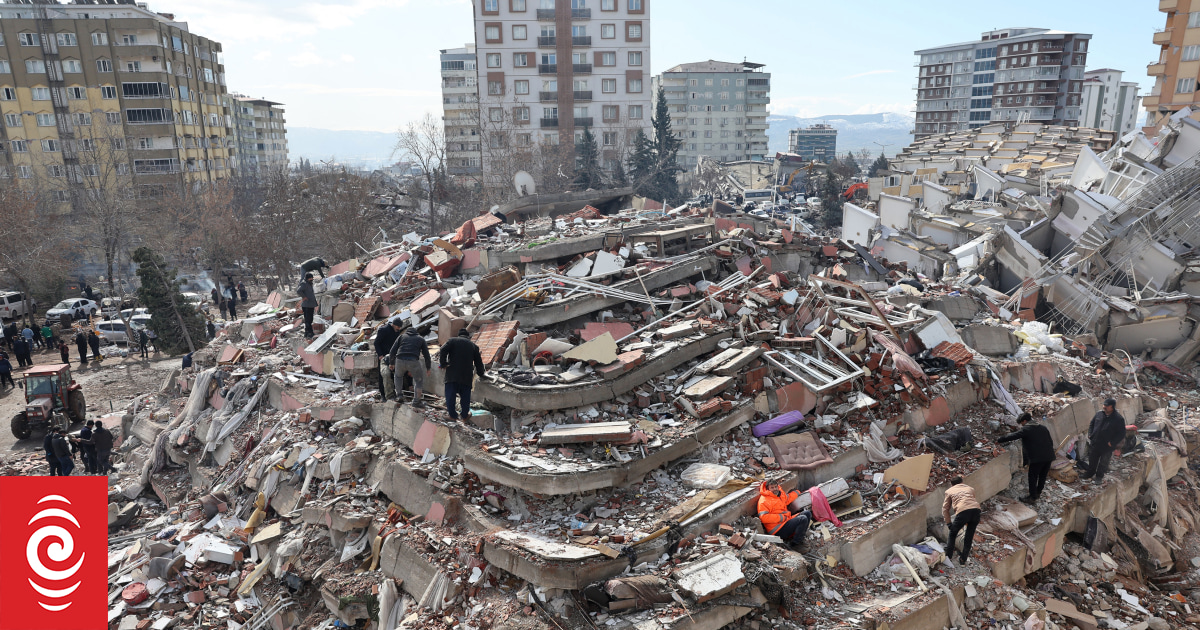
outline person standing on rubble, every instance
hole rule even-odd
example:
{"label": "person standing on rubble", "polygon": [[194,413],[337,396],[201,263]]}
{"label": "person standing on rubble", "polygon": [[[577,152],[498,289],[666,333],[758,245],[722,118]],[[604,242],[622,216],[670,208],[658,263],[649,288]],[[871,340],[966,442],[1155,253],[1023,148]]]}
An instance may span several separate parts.
{"label": "person standing on rubble", "polygon": [[960,559],[960,564],[966,564],[969,556],[973,538],[981,516],[981,506],[975,495],[975,490],[964,482],[962,476],[956,476],[951,479],[952,486],[946,490],[942,510],[942,515],[949,528],[949,536],[947,542],[947,556],[952,558],[958,533],[965,527],[964,539]]}
{"label": "person standing on rubble", "polygon": [[228,311],[231,319],[236,319],[237,292],[232,282],[227,284],[228,302]]}
{"label": "person standing on rubble", "polygon": [[55,452],[53,443],[54,439],[57,434],[57,429],[49,429],[46,433],[43,440],[43,446],[49,466],[49,476],[62,476],[62,466]]}
{"label": "person standing on rubble", "polygon": [[111,453],[114,439],[112,433],[104,426],[102,422],[97,421],[94,427],[92,437],[92,453],[96,474],[107,474],[114,470],[110,462]]}
{"label": "person standing on rubble", "polygon": [[87,340],[90,347],[91,347],[94,360],[100,360],[100,339],[95,330],[89,328]]}
{"label": "person standing on rubble", "polygon": [[1126,420],[1115,409],[1116,399],[1109,398],[1105,400],[1102,411],[1096,413],[1089,426],[1088,459],[1080,479],[1094,479],[1093,483],[1099,486],[1108,470],[1112,454],[1124,441]]}
{"label": "person standing on rubble", "polygon": [[[414,386],[414,396],[412,404],[413,408],[424,408],[423,395],[423,387],[425,372],[432,368],[431,356],[426,341],[419,333],[416,328],[410,326],[405,334],[398,336],[392,346],[389,355],[388,364],[392,369],[393,373],[396,401],[403,401],[403,385],[405,375],[411,375]],[[425,362],[422,370],[421,358]]]}
{"label": "person standing on rubble", "polygon": [[[482,379],[485,375],[485,369],[478,346],[470,340],[470,332],[465,327],[460,330],[455,338],[451,339],[439,350],[439,367],[444,370],[444,392],[449,418],[456,420],[460,418],[466,420],[470,418],[470,402],[474,375],[477,374]],[[461,401],[461,412],[456,415],[456,398]]]}
{"label": "person standing on rubble", "polygon": [[1027,503],[1035,503],[1042,493],[1051,465],[1055,459],[1055,451],[1053,439],[1048,429],[1040,424],[1031,423],[1032,415],[1027,412],[1020,415],[1017,419],[1020,429],[996,440],[1001,444],[1021,439],[1023,458],[1028,466],[1028,495],[1020,499]]}
{"label": "person standing on rubble", "polygon": [[75,334],[75,342],[80,358],[81,365],[87,365],[88,361],[87,360],[88,342],[87,337],[84,332],[81,330]]}
{"label": "person standing on rubble", "polygon": [[58,458],[60,465],[60,476],[70,476],[74,468],[73,456],[71,450],[66,434],[66,430],[60,427],[56,429],[56,432],[51,442],[54,454]]}
{"label": "person standing on rubble", "polygon": [[303,280],[297,290],[297,293],[302,299],[300,306],[303,313],[305,329],[305,339],[311,339],[315,336],[312,326],[315,310],[318,305],[313,287],[313,277],[311,273],[306,273]]}
{"label": "person standing on rubble", "polygon": [[80,455],[86,474],[94,474],[96,471],[95,452],[93,444],[93,428],[95,424],[95,420],[88,420],[85,426],[80,431],[78,443]]}
{"label": "person standing on rubble", "polygon": [[380,367],[381,389],[385,400],[395,399],[395,391],[391,367],[387,362],[390,356],[391,348],[403,330],[404,322],[403,317],[395,316],[377,331],[374,346]]}

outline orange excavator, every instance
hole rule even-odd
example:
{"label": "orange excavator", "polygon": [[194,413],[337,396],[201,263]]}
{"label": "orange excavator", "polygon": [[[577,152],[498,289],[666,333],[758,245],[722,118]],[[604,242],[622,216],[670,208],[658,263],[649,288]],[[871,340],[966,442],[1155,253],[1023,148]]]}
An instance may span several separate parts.
{"label": "orange excavator", "polygon": [[864,182],[857,182],[848,187],[842,194],[843,198],[848,201],[860,196],[865,197],[867,196],[869,188],[869,184]]}

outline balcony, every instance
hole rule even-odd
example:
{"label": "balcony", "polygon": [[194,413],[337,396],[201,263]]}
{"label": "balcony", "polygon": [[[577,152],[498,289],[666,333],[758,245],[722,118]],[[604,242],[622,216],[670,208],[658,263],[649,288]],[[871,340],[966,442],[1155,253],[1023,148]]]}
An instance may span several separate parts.
{"label": "balcony", "polygon": [[559,123],[559,118],[540,118],[540,127],[545,128],[557,128]]}
{"label": "balcony", "polygon": [[1159,0],[1158,10],[1162,12],[1175,12],[1178,4],[1178,0]]}
{"label": "balcony", "polygon": [[536,9],[536,16],[538,20],[543,21],[547,20],[551,21],[555,20],[555,9]]}
{"label": "balcony", "polygon": [[592,101],[592,91],[589,90],[585,91],[573,91],[573,99],[576,101]]}
{"label": "balcony", "polygon": [[591,8],[578,8],[576,9],[572,9],[572,20],[586,20],[591,19]]}
{"label": "balcony", "polygon": [[1165,45],[1170,43],[1173,29],[1166,29],[1162,31],[1155,32],[1152,40],[1155,45]]}
{"label": "balcony", "polygon": [[1150,76],[1165,76],[1166,72],[1166,63],[1155,63],[1147,65],[1147,74]]}
{"label": "balcony", "polygon": [[572,45],[576,47],[591,47],[591,36],[572,36]]}
{"label": "balcony", "polygon": [[538,47],[548,47],[552,48],[556,46],[556,36],[537,36],[537,43]]}
{"label": "balcony", "polygon": [[557,102],[558,98],[557,92],[539,91],[539,102]]}
{"label": "balcony", "polygon": [[572,64],[573,73],[578,74],[590,74],[592,71],[592,64]]}
{"label": "balcony", "polygon": [[1158,105],[1160,101],[1160,95],[1148,95],[1143,97],[1142,101],[1142,105],[1147,108],[1153,107]]}
{"label": "balcony", "polygon": [[539,74],[546,75],[552,75],[557,74],[557,64],[538,64],[538,70]]}
{"label": "balcony", "polygon": [[573,119],[575,127],[589,127],[593,126],[593,117],[576,117]]}

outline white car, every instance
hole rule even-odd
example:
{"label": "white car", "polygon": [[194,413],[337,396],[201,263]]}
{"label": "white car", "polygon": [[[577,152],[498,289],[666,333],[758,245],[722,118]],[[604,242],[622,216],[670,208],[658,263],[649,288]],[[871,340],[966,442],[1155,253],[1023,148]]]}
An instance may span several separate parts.
{"label": "white car", "polygon": [[117,320],[104,320],[96,324],[96,329],[98,334],[104,343],[124,344],[128,343],[128,335],[124,322]]}
{"label": "white car", "polygon": [[53,320],[58,320],[63,314],[68,314],[74,319],[81,319],[99,312],[100,306],[94,301],[80,298],[78,299],[71,299],[62,301],[55,306],[47,311],[46,317]]}

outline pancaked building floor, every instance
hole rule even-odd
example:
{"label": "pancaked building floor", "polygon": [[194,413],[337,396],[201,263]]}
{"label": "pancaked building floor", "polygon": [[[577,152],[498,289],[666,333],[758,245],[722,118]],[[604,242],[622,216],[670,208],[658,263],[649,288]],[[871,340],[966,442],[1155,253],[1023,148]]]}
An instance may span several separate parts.
{"label": "pancaked building floor", "polygon": [[[842,238],[818,236],[752,217],[687,207],[661,212],[559,205],[555,217],[525,217],[521,203],[471,219],[453,233],[378,244],[362,259],[341,262],[318,286],[317,338],[305,340],[296,297],[276,293],[228,326],[194,363],[104,422],[119,431],[118,472],[110,477],[110,627],[119,630],[345,628],[1171,628],[1200,627],[1200,484],[1187,456],[1200,445],[1196,424],[1200,294],[1193,285],[1195,156],[1200,127],[1180,118],[1156,140],[1024,125],[914,145],[897,157],[871,204],[847,205]],[[481,350],[488,376],[475,381],[471,417],[450,421],[442,402],[442,372],[435,367],[425,378],[425,409],[382,399],[373,335],[397,315],[426,338],[433,354],[464,327]],[[814,523],[797,550],[765,533],[756,514],[760,484],[801,491],[796,507],[827,500],[835,518]],[[1058,455],[1042,499],[1028,506],[1020,443],[996,444],[1026,411],[1050,429]],[[1101,486],[1077,479],[1090,421],[1109,396],[1132,429]],[[942,497],[955,475],[974,487],[984,512],[969,563],[948,559]]]}

